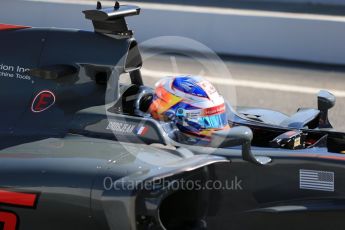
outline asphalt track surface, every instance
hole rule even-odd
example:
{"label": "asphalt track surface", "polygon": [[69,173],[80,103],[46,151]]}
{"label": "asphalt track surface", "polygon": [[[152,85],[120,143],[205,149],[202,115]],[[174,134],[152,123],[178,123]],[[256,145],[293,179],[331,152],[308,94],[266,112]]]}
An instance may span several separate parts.
{"label": "asphalt track surface", "polygon": [[[221,57],[222,61],[226,66],[230,73],[222,72],[216,76],[208,71],[208,67],[199,62],[206,62],[197,57],[184,57],[180,55],[170,54],[163,54],[156,55],[146,52],[144,56],[143,76],[146,84],[153,86],[155,82],[166,75],[179,74],[196,74],[208,77],[225,97],[233,104],[239,106],[259,107],[272,109],[284,112],[289,115],[295,113],[298,108],[307,108],[305,107],[317,108],[317,98],[316,93],[322,89],[327,89],[334,93],[337,97],[337,101],[335,106],[330,112],[330,119],[334,127],[340,131],[345,131],[345,67],[326,66],[311,64],[292,63],[288,62],[267,60],[232,57]],[[212,63],[216,66],[222,64],[215,64],[214,59],[206,60],[207,63]]]}
{"label": "asphalt track surface", "polygon": [[[308,3],[306,0],[305,3],[297,3],[285,1],[263,0],[163,0],[141,0],[140,2],[152,3],[167,4],[177,4],[183,6],[195,6],[216,7],[225,8],[240,9],[262,11],[288,12],[295,13],[317,14],[332,15],[345,15],[345,5],[337,5],[327,4],[326,0],[324,4],[316,4]],[[129,2],[138,0],[125,0]]]}
{"label": "asphalt track surface", "polygon": [[[341,16],[345,15],[345,4],[336,5],[338,4],[327,4],[327,1],[323,4],[318,4],[312,3],[305,1],[304,3],[302,2],[277,1],[273,0],[139,0],[124,0],[127,2],[133,2],[136,4],[141,3],[156,4],[163,5],[167,4],[167,8],[170,4],[182,6],[213,7],[226,9],[243,10],[263,11],[280,12],[295,13],[299,13],[319,15],[328,15]],[[113,3],[115,0],[104,0],[101,2],[109,2]],[[95,2],[95,0],[79,0],[84,1]],[[63,2],[68,2],[68,0],[58,0],[58,2],[65,1]],[[32,0],[35,1],[43,1],[41,0]],[[45,1],[51,1],[49,0],[42,0]]]}

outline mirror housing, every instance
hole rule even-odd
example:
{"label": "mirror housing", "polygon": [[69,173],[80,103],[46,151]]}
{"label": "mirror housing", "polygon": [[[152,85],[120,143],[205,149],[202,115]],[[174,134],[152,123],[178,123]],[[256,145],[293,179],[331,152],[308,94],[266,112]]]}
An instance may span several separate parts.
{"label": "mirror housing", "polygon": [[251,150],[251,142],[253,138],[253,134],[251,129],[247,127],[241,126],[237,126],[227,130],[223,130],[215,132],[212,136],[211,147],[218,148],[237,146],[242,145],[242,156],[243,160],[250,162],[257,165],[264,165],[270,163],[271,159],[268,157],[255,157]]}
{"label": "mirror housing", "polygon": [[329,121],[328,116],[328,110],[334,107],[334,106],[336,102],[336,97],[331,93],[325,90],[321,90],[318,94],[318,110],[320,110],[319,128],[333,128]]}
{"label": "mirror housing", "polygon": [[321,111],[327,111],[332,108],[334,107],[336,101],[336,97],[331,93],[325,90],[321,90],[318,94],[318,109]]}

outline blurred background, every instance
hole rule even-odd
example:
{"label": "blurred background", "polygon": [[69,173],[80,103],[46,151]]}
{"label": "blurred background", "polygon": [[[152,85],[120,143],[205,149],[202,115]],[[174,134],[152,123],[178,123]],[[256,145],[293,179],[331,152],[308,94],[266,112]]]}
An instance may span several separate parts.
{"label": "blurred background", "polygon": [[[337,96],[337,104],[330,114],[332,123],[338,130],[345,131],[345,16],[345,0],[183,0],[144,0],[120,2],[138,5],[142,8],[141,15],[128,18],[129,27],[135,31],[135,37],[142,46],[144,57],[144,81],[151,86],[161,77],[171,74],[198,74],[213,77],[215,85],[234,106],[251,106],[275,109],[291,115],[300,107],[317,107],[316,94],[321,89],[327,89]],[[96,7],[96,0],[0,0],[0,23],[27,25],[38,27],[52,27],[75,28],[85,30],[93,30],[91,22],[85,19],[80,11]],[[173,36],[186,38],[201,44],[200,46],[191,46],[182,39],[161,39],[156,42],[146,42],[152,39],[165,36]],[[113,6],[114,1],[102,1],[103,6]],[[218,60],[214,54],[220,57]]]}

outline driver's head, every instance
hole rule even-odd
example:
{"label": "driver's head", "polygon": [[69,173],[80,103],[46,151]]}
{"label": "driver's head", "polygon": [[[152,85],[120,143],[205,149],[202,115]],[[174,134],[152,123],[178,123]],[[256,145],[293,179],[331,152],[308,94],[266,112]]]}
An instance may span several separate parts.
{"label": "driver's head", "polygon": [[209,138],[214,131],[225,129],[229,128],[224,99],[210,82],[199,76],[176,76],[174,77],[167,77],[156,83],[155,94],[149,110],[154,119],[167,121],[169,120],[174,121],[179,130],[185,134],[201,138]]}

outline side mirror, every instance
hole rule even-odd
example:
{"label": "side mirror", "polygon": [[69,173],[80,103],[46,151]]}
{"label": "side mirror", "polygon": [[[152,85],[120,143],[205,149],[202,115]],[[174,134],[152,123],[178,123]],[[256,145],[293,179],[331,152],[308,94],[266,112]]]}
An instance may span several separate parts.
{"label": "side mirror", "polygon": [[216,148],[223,147],[230,147],[235,146],[242,145],[242,156],[243,160],[253,163],[257,165],[265,165],[271,162],[271,158],[262,156],[258,157],[254,156],[251,150],[251,142],[253,138],[253,134],[251,129],[247,127],[242,126],[238,126],[232,128],[228,130],[224,130],[215,132],[212,136],[211,146]]}
{"label": "side mirror", "polygon": [[336,101],[336,97],[332,94],[329,92],[325,90],[321,90],[318,94],[318,109],[320,110],[320,114],[319,127],[322,128],[332,128],[332,126],[329,121],[328,116],[328,110],[334,107]]}
{"label": "side mirror", "polygon": [[334,107],[336,101],[336,97],[331,93],[325,90],[321,90],[318,94],[318,109],[321,111],[327,111],[332,108]]}

